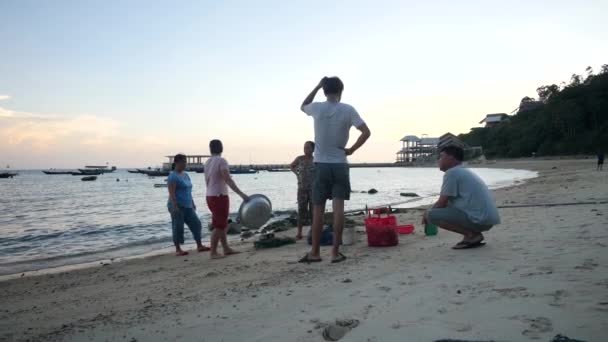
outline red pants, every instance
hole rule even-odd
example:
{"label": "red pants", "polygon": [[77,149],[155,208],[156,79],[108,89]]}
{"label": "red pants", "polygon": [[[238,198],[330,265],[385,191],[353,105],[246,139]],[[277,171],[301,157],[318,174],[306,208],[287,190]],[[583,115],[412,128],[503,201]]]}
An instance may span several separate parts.
{"label": "red pants", "polygon": [[229,206],[229,197],[226,195],[221,195],[219,196],[207,196],[206,199],[208,207],[212,214],[212,224],[214,228],[220,229],[224,229],[228,226]]}

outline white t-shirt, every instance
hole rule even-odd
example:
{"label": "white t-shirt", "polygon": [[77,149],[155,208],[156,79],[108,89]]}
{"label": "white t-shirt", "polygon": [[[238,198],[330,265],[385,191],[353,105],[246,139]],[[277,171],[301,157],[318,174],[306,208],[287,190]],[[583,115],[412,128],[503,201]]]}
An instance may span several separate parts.
{"label": "white t-shirt", "polygon": [[347,160],[344,149],[348,143],[350,127],[354,126],[358,128],[365,124],[356,110],[350,105],[343,103],[326,101],[324,102],[313,102],[303,107],[303,111],[314,119],[315,143],[314,162],[319,163],[347,163]]}
{"label": "white t-shirt", "polygon": [[224,172],[229,171],[229,167],[228,163],[225,159],[218,155],[214,155],[208,159],[205,164],[204,169],[206,185],[206,196],[213,196],[228,195],[228,187],[224,179],[223,174]]}

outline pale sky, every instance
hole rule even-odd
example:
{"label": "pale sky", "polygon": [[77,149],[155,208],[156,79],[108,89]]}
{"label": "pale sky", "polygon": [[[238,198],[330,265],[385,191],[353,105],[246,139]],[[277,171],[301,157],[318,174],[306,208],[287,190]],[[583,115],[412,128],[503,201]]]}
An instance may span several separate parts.
{"label": "pale sky", "polygon": [[[15,169],[75,167],[108,162],[119,167],[154,166],[164,163],[167,153],[206,154],[210,138],[223,139],[226,158],[232,163],[288,163],[301,152],[303,142],[313,138],[313,121],[298,110],[303,99],[323,76],[340,76],[346,85],[342,101],[354,105],[373,132],[369,143],[349,159],[353,162],[392,162],[400,145],[399,139],[408,134],[438,136],[446,132],[466,133],[488,113],[513,111],[523,96],[536,96],[535,89],[541,85],[568,81],[572,73],[583,74],[587,65],[597,69],[608,60],[608,1],[243,1],[66,1],[4,0],[0,2],[0,169],[9,164]],[[359,133],[352,129],[351,144]],[[321,92],[316,100],[325,100]]]}

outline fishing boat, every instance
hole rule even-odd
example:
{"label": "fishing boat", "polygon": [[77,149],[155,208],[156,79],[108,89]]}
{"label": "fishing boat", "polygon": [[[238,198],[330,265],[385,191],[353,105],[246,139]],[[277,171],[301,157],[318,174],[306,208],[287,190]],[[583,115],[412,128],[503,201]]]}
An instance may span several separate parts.
{"label": "fishing boat", "polygon": [[258,171],[254,169],[240,168],[233,168],[235,169],[231,169],[230,172],[232,174],[254,174],[258,173]]}
{"label": "fishing boat", "polygon": [[52,170],[45,170],[41,171],[45,174],[50,175],[69,175],[73,173],[75,171],[59,171],[51,169]]}
{"label": "fishing boat", "polygon": [[107,173],[111,173],[117,170],[115,166],[113,166],[110,168],[107,166],[91,166],[87,165],[84,169],[77,169],[82,173],[100,174]]}
{"label": "fishing boat", "polygon": [[83,181],[95,181],[97,178],[97,176],[87,176],[80,179]]}
{"label": "fishing boat", "polygon": [[170,171],[160,170],[152,170],[148,171],[142,172],[143,173],[150,177],[155,177],[168,176],[170,173]]}
{"label": "fishing boat", "polygon": [[0,173],[0,178],[13,178],[13,177],[18,175],[18,173],[4,172],[2,173]]}
{"label": "fishing boat", "polygon": [[83,168],[82,172],[79,168],[79,172],[71,172],[70,174],[73,176],[92,176],[101,175],[105,172],[103,172],[99,170],[84,170]]}
{"label": "fishing boat", "polygon": [[137,174],[141,173],[140,171],[136,170],[127,170],[128,173],[132,173]]}

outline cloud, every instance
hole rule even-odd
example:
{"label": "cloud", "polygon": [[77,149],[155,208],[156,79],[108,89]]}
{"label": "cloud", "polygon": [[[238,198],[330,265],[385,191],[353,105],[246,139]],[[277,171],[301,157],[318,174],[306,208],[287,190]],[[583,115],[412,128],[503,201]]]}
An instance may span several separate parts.
{"label": "cloud", "polygon": [[108,161],[117,165],[131,165],[142,166],[147,165],[151,162],[161,162],[163,154],[168,150],[166,141],[153,136],[143,136],[114,119],[92,115],[78,115],[74,116],[52,115],[15,111],[0,107],[0,156],[14,164],[23,167],[72,167],[82,165],[86,163],[96,163]]}
{"label": "cloud", "polygon": [[0,119],[4,118],[8,118],[16,120],[25,120],[23,119],[32,120],[52,120],[57,119],[57,116],[51,115],[39,115],[31,113],[25,112],[15,111],[0,107]]}
{"label": "cloud", "polygon": [[12,97],[8,95],[4,95],[0,94],[0,101],[3,100],[7,100],[11,98]]}
{"label": "cloud", "polygon": [[101,145],[108,142],[118,134],[118,123],[114,120],[88,115],[84,115],[72,117],[65,117],[13,111],[0,107],[0,120],[2,124],[0,130],[0,137],[5,144],[12,145],[29,145],[33,150],[44,151],[55,145],[68,142],[84,145]]}

